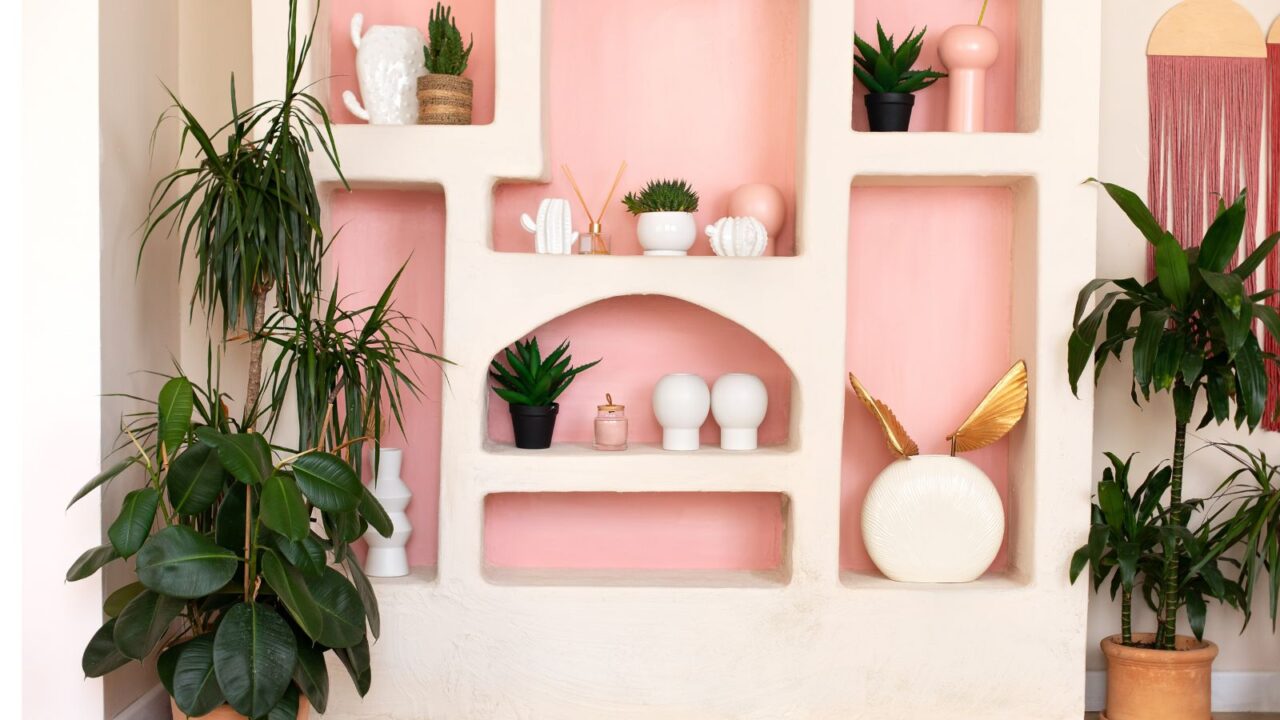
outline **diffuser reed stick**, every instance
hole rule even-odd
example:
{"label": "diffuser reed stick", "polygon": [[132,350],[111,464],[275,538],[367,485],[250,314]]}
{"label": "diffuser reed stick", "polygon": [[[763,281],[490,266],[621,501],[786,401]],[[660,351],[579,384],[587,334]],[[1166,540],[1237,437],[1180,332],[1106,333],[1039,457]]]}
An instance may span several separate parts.
{"label": "diffuser reed stick", "polygon": [[627,165],[624,160],[620,166],[607,196],[598,214],[593,215],[577,182],[567,164],[560,166],[569,181],[589,221],[588,234],[591,239],[591,254],[610,254],[602,232],[602,217],[612,200]]}

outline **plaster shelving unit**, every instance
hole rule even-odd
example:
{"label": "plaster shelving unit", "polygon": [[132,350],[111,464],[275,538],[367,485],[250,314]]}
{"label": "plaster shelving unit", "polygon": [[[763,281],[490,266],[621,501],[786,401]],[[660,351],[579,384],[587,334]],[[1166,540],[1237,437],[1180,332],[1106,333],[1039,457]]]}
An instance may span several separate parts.
{"label": "plaster shelving unit", "polygon": [[[1067,560],[1082,540],[1089,494],[1092,403],[1071,397],[1066,381],[1066,322],[1077,290],[1094,275],[1097,193],[1079,183],[1096,172],[1101,0],[1068,3],[1022,0],[1021,56],[1035,62],[1018,97],[1035,104],[1035,131],[996,135],[859,135],[849,128],[854,0],[801,0],[798,256],[736,268],[732,280],[718,275],[709,257],[666,262],[611,258],[608,284],[573,269],[593,261],[494,253],[489,243],[495,182],[547,180],[546,17],[554,0],[496,0],[496,113],[492,125],[470,128],[338,128],[347,177],[357,186],[443,188],[447,207],[444,354],[455,362],[444,398],[438,570],[378,583],[383,634],[372,650],[373,688],[362,701],[335,663],[328,716],[359,720],[556,718],[590,720],[688,717],[925,720],[968,718],[1076,720],[1083,712],[1086,591],[1067,582]],[[1017,202],[1011,351],[1030,363],[1030,413],[1010,448],[1010,572],[963,586],[908,586],[839,570],[841,431],[845,405],[846,275],[849,193],[853,184],[1005,184],[1033,202]],[[643,448],[611,467],[617,491],[777,492],[786,506],[782,569],[750,580],[742,573],[600,573],[485,571],[483,531],[486,495],[497,492],[600,492],[603,480],[590,481],[604,460],[571,446],[535,458],[485,444],[485,367],[496,351],[531,328],[594,301],[630,293],[663,293],[703,306],[752,331],[779,354],[795,376],[789,447],[736,458],[714,453],[669,456]],[[253,0],[254,87],[262,100],[281,86],[285,2]],[[515,301],[519,281],[532,271],[549,292]]]}

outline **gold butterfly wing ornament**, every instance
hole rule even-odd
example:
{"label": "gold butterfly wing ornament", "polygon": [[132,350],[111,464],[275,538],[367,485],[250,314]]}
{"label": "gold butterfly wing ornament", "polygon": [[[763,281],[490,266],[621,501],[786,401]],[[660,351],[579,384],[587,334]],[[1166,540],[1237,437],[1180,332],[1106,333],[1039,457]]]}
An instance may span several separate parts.
{"label": "gold butterfly wing ornament", "polygon": [[851,372],[849,378],[854,392],[868,410],[879,423],[885,435],[888,447],[893,453],[901,458],[906,459],[919,454],[919,449],[916,443],[910,437],[889,407],[873,397]]}
{"label": "gold butterfly wing ornament", "polygon": [[1028,400],[1028,375],[1025,361],[1019,360],[996,384],[955,432],[947,438],[951,443],[952,455],[980,449],[996,442],[1005,436],[1024,416]]}

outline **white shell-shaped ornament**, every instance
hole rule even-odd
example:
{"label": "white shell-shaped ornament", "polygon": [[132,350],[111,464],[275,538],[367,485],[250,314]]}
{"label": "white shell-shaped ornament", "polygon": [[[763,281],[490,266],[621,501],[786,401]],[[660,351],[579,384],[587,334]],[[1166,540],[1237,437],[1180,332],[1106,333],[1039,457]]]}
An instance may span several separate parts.
{"label": "white shell-shaped ornament", "polygon": [[895,581],[929,583],[960,583],[974,581],[986,571],[998,552],[1004,537],[1004,511],[1001,498],[984,472],[964,459],[943,455],[925,455],[894,461],[874,481],[862,506],[862,528],[864,544],[876,567],[886,576]]}
{"label": "white shell-shaped ornament", "polygon": [[572,255],[580,233],[572,230],[571,206],[567,200],[560,198],[547,198],[540,203],[536,222],[527,214],[521,215],[521,225],[528,232],[534,234],[536,252],[540,254]]}
{"label": "white shell-shaped ornament", "polygon": [[727,257],[756,257],[764,255],[768,242],[768,234],[763,223],[752,217],[724,217],[704,230],[710,240],[710,244],[716,255]]}

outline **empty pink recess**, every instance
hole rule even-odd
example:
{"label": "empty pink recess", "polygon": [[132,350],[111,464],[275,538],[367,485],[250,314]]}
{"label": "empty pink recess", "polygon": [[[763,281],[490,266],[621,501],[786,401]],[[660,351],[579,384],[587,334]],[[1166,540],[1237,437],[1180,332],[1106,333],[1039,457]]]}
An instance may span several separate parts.
{"label": "empty pink recess", "polygon": [[781,565],[783,529],[782,498],[778,494],[668,493],[624,495],[605,492],[574,494],[502,494],[487,497],[485,509],[485,562],[494,567],[601,569],[731,569],[756,570],[774,569]]}
{"label": "empty pink recess", "polygon": [[[364,31],[375,25],[406,25],[418,27],[426,37],[429,14],[435,3],[422,0],[330,0],[330,111],[336,123],[363,123],[348,112],[342,101],[342,91],[351,90],[360,98],[355,69],[356,51],[351,41],[350,26],[353,15],[357,12],[364,13]],[[473,124],[489,124],[494,116],[494,0],[452,0],[446,4],[452,6],[453,16],[466,44],[474,38],[474,44],[464,76],[473,80]]]}
{"label": "empty pink recess", "polygon": [[[916,67],[946,71],[937,55],[937,44],[942,32],[955,24],[976,24],[983,0],[858,0],[856,6],[855,29],[860,37],[875,45],[877,18],[887,33],[900,43],[912,29],[927,28],[925,45]],[[999,57],[987,74],[986,101],[986,131],[991,132],[1013,132],[1016,128],[1016,108],[1015,104],[1018,0],[990,0],[983,24],[995,33],[999,41]],[[911,124],[911,131],[944,131],[946,127],[949,80],[944,79],[917,94]],[[853,123],[856,130],[868,130],[864,99],[866,92],[861,83],[855,81]]]}
{"label": "empty pink recess", "polygon": [[[760,441],[769,446],[787,441],[792,377],[783,360],[751,332],[704,308],[666,296],[628,296],[595,303],[557,318],[532,332],[545,356],[563,340],[569,338],[574,365],[581,365],[602,358],[601,364],[583,373],[560,398],[555,442],[591,442],[596,409],[610,392],[615,402],[626,405],[632,442],[659,442],[662,430],[653,415],[651,401],[653,387],[665,373],[686,372],[702,375],[710,387],[723,373],[744,372],[761,376],[769,393],[769,409],[760,431]],[[489,438],[499,442],[514,442],[507,403],[489,394]],[[713,446],[719,442],[719,430],[712,416],[702,428],[702,442]]]}
{"label": "empty pink recess", "polygon": [[[872,394],[890,406],[924,454],[948,453],[946,438],[967,416],[1011,364],[1010,348],[1013,197],[1009,188],[876,188],[854,188],[850,207],[847,365]],[[863,571],[874,570],[861,538],[861,503],[872,481],[892,459],[880,429],[846,384],[842,494],[841,567]],[[1005,498],[1008,486],[1008,440],[963,456],[985,471]],[[1005,566],[1004,549],[993,567]]]}
{"label": "empty pink recess", "polygon": [[[340,269],[340,292],[352,295],[344,302],[351,308],[372,305],[403,263],[409,262],[396,290],[396,307],[424,325],[432,336],[420,332],[415,336],[421,348],[431,351],[442,342],[441,329],[443,325],[444,199],[441,193],[381,191],[336,192],[332,194],[330,227],[341,228],[326,266]],[[404,448],[402,476],[415,494],[407,512],[414,529],[407,548],[411,565],[435,565],[437,554],[442,379],[438,366],[420,358],[411,364],[421,379],[422,397],[414,400],[406,391],[404,421],[407,440],[393,425],[384,436],[385,446]]]}
{"label": "empty pink recess", "polygon": [[615,254],[639,254],[634,218],[627,214],[620,197],[654,178],[684,178],[700,192],[699,237],[692,254],[712,254],[702,228],[727,214],[728,194],[740,184],[765,181],[780,188],[788,202],[788,223],[777,240],[777,255],[793,254],[800,1],[796,0],[557,0],[550,4],[550,159],[553,172],[551,185],[502,185],[496,192],[494,247],[503,252],[533,252],[533,239],[519,225],[520,213],[534,214],[543,197],[562,197],[572,201],[575,228],[584,229],[587,219],[560,167],[567,163],[580,185],[593,214],[598,213],[622,160],[630,166],[603,220],[606,232],[612,234]]}

